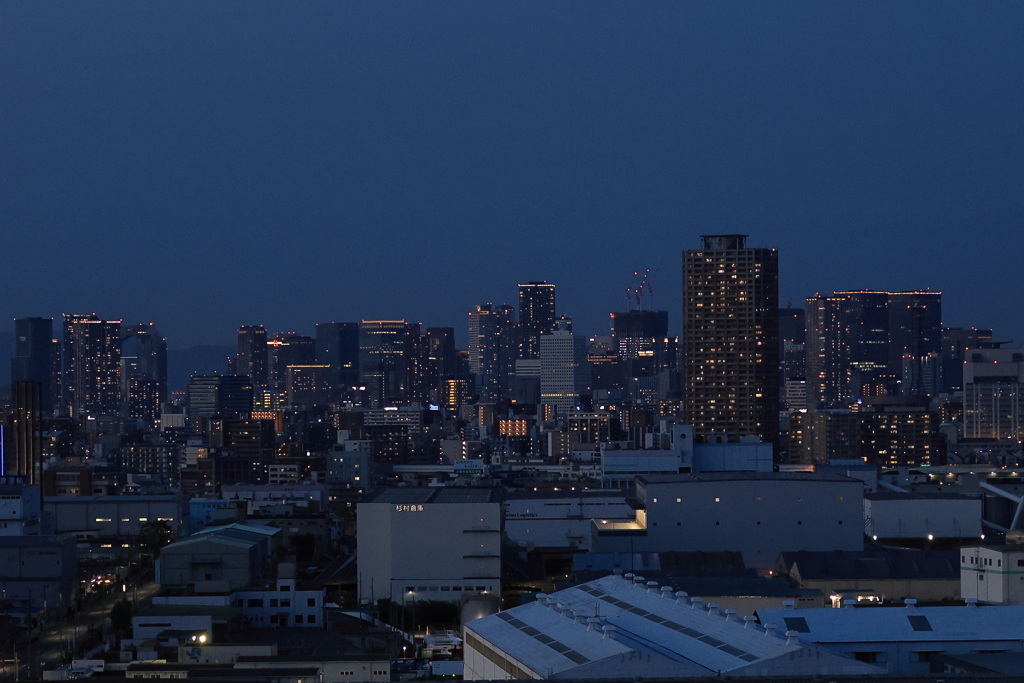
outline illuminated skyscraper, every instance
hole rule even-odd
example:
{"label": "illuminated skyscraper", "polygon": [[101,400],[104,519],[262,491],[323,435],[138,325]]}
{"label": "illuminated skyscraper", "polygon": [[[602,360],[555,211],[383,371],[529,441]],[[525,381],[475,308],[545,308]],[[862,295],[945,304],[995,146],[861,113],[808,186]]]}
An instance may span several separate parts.
{"label": "illuminated skyscraper", "polygon": [[540,350],[540,335],[553,332],[555,319],[555,285],[542,281],[518,285],[519,291],[519,358],[539,358]]}
{"label": "illuminated skyscraper", "polygon": [[268,365],[269,367],[267,340],[267,332],[263,325],[241,325],[238,331],[237,362],[235,370],[237,374],[249,376],[254,386],[266,386],[268,382]]}
{"label": "illuminated skyscraper", "polygon": [[508,397],[514,373],[514,364],[516,352],[515,337],[514,308],[506,304],[495,307],[488,303],[476,306],[468,315],[468,349],[470,369],[476,380],[477,391],[482,402],[489,402]]}
{"label": "illuminated skyscraper", "polygon": [[810,407],[837,408],[863,397],[886,393],[908,395],[933,395],[941,389],[941,294],[929,292],[891,292],[858,290],[837,292],[830,295],[807,298],[807,393]]}
{"label": "illuminated skyscraper", "polygon": [[122,395],[125,400],[124,411],[125,417],[140,420],[152,427],[159,418],[161,403],[166,400],[167,390],[167,344],[153,323],[131,326],[123,329],[123,340],[130,344],[134,339],[135,356],[122,356]]}
{"label": "illuminated skyscraper", "polygon": [[586,362],[587,344],[586,336],[572,334],[569,322],[558,321],[556,330],[540,337],[540,381],[541,403],[554,407],[560,416],[566,416],[573,412],[580,403],[580,394],[589,389],[590,369]]}
{"label": "illuminated skyscraper", "polygon": [[96,315],[64,314],[63,385],[64,394],[62,404],[72,417],[117,417],[121,407],[121,384],[120,380],[121,362],[121,320],[101,321]]}
{"label": "illuminated skyscraper", "polygon": [[777,443],[779,427],[778,253],[776,249],[746,248],[746,235],[702,235],[702,249],[686,250],[683,255],[683,346],[685,419],[694,425],[695,436],[705,438],[714,433],[732,438],[753,434],[768,442]]}

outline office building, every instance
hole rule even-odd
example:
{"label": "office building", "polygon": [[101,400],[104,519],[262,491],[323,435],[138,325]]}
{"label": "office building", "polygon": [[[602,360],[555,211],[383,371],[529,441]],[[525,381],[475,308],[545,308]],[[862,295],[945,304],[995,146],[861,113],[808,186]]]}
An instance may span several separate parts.
{"label": "office building", "polygon": [[360,385],[365,387],[371,407],[379,408],[389,405],[403,405],[409,403],[411,393],[411,383],[416,371],[416,352],[418,348],[419,324],[398,320],[362,320],[359,327],[360,351]]}
{"label": "office building", "polygon": [[292,333],[279,333],[267,343],[269,364],[268,369],[269,385],[277,391],[286,391],[287,371],[289,366],[300,365],[312,365],[316,363],[316,344],[313,338]]}
{"label": "office building", "polygon": [[746,235],[702,235],[702,249],[686,250],[683,255],[683,341],[684,409],[685,421],[694,425],[696,437],[703,439],[715,433],[734,439],[751,433],[766,442],[778,443],[779,382],[778,253],[775,249],[746,247]]}
{"label": "office building", "polygon": [[891,394],[912,395],[936,395],[941,389],[940,330],[941,294],[926,292],[886,292],[866,290],[836,292],[829,296],[817,296],[806,299],[807,313],[806,358],[809,403],[811,407],[839,408],[863,397]]}
{"label": "office building", "polygon": [[535,359],[540,357],[540,337],[553,331],[555,318],[555,285],[543,281],[519,284],[519,313],[518,336],[519,349],[518,358],[527,359]]}
{"label": "office building", "polygon": [[908,291],[889,294],[888,316],[889,334],[889,371],[900,376],[900,395],[937,395],[943,386],[941,374],[942,327],[941,320],[941,292]]}
{"label": "office building", "polygon": [[287,367],[285,386],[288,405],[295,409],[311,410],[315,407],[325,407],[331,403],[333,382],[331,381],[332,369],[330,365],[314,365],[291,365]]}
{"label": "office building", "polygon": [[267,386],[269,362],[267,340],[267,332],[263,325],[241,325],[238,331],[237,356],[235,374],[249,376],[254,386]]}
{"label": "office building", "polygon": [[64,314],[63,383],[63,406],[72,417],[117,417],[121,408],[121,320],[100,320],[96,314]]}
{"label": "office building", "polygon": [[998,439],[1019,442],[1024,441],[1024,368],[1024,349],[971,349],[966,352],[963,366],[964,406],[964,439]]}
{"label": "office building", "polygon": [[589,366],[586,361],[587,339],[583,336],[574,334],[567,329],[568,325],[561,324],[557,330],[540,336],[540,390],[542,403],[553,407],[559,416],[566,416],[575,411],[580,404],[580,394],[589,391]]}
{"label": "office building", "polygon": [[53,337],[53,318],[30,317],[15,319],[15,354],[10,361],[11,382],[33,382],[39,385],[39,398],[43,414],[47,416],[52,415],[59,388],[59,375],[55,377],[54,366],[59,359],[58,347]]}
{"label": "office building", "polygon": [[424,403],[443,404],[443,396],[457,379],[463,379],[467,385],[469,377],[460,377],[460,367],[459,353],[455,346],[454,329],[450,327],[435,327],[426,329],[426,334],[421,336],[419,354],[419,387],[413,399]]}
{"label": "office building", "polygon": [[42,405],[41,401],[42,387],[41,383],[26,381],[16,381],[11,386],[11,412],[8,418],[6,433],[0,432],[0,446],[5,456],[0,464],[4,469],[0,475],[21,475],[27,484],[38,484],[41,479],[43,456],[43,442],[42,433],[44,429]]}
{"label": "office building", "polygon": [[249,376],[196,375],[191,377],[187,390],[188,413],[191,418],[232,417],[244,417],[253,411],[253,386]]}
{"label": "office building", "polygon": [[999,348],[1002,343],[993,341],[993,333],[992,329],[962,328],[942,328],[942,345],[941,358],[943,371],[944,393],[952,394],[963,389],[963,365],[966,359],[966,353],[968,349],[986,349]]}
{"label": "office building", "polygon": [[316,324],[316,363],[329,365],[331,369],[331,381],[335,391],[345,391],[359,383],[359,324],[354,322],[342,323],[329,322]]}
{"label": "office building", "polygon": [[660,369],[669,359],[663,357],[667,350],[665,341],[668,336],[668,311],[657,311],[632,310],[624,312],[611,312],[611,333],[614,348],[622,360],[631,361],[650,358],[654,368]]}

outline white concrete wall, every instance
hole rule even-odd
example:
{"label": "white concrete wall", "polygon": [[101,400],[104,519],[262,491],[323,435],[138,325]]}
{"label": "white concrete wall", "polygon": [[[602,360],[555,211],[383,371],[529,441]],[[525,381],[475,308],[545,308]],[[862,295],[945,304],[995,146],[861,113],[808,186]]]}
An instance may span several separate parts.
{"label": "white concrete wall", "polygon": [[479,586],[489,592],[500,592],[501,560],[501,503],[428,503],[416,506],[414,511],[394,504],[372,502],[359,504],[358,522],[361,598],[373,601],[390,596],[394,601],[431,600],[457,601],[464,592],[476,592]]}

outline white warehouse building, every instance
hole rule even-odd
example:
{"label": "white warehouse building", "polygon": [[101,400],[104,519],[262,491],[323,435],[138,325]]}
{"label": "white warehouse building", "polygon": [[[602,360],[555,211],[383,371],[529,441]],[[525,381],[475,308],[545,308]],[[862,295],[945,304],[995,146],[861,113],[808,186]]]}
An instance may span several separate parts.
{"label": "white warehouse building", "polygon": [[464,680],[492,680],[519,679],[552,680],[613,679],[626,680],[731,676],[804,676],[834,674],[869,675],[883,672],[875,666],[799,643],[796,634],[771,623],[761,627],[752,616],[739,616],[735,609],[720,610],[716,603],[704,605],[702,601],[640,577],[613,575],[548,595],[538,594],[538,601],[464,624]]}
{"label": "white warehouse building", "polygon": [[501,594],[501,539],[503,528],[502,490],[494,488],[442,487],[438,488],[392,488],[373,491],[359,504],[357,522],[358,544],[359,600],[371,603],[385,597],[403,603],[421,600],[458,601],[463,594],[486,593]]}

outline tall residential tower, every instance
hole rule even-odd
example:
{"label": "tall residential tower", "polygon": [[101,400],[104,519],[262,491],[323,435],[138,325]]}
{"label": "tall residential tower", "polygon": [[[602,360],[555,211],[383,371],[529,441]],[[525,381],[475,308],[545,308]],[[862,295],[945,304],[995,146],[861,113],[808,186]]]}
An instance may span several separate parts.
{"label": "tall residential tower", "polygon": [[694,425],[695,436],[706,438],[714,434],[734,438],[746,435],[758,435],[762,441],[777,443],[779,431],[778,251],[774,249],[746,247],[746,235],[702,235],[702,249],[685,250],[683,257],[683,355],[685,419]]}

